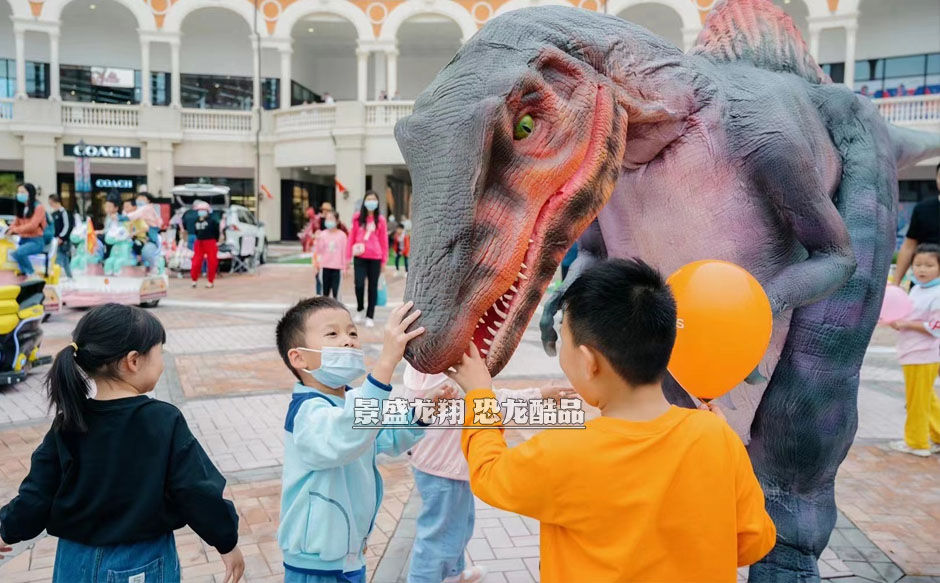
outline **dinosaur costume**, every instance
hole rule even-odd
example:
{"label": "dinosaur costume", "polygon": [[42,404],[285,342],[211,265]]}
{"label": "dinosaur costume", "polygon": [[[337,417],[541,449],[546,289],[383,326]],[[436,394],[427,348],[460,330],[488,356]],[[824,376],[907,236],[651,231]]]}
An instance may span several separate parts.
{"label": "dinosaur costume", "polygon": [[[490,20],[458,53],[416,101],[413,115],[398,122],[395,134],[411,173],[414,198],[412,264],[404,297],[415,302],[427,332],[410,343],[405,356],[420,371],[436,374],[457,361],[472,337],[494,375],[508,362],[567,248],[578,239],[580,253],[568,281],[600,257],[640,257],[666,274],[696,259],[723,259],[745,267],[762,283],[770,298],[775,320],[772,342],[756,372],[723,400],[731,423],[746,442],[779,534],[776,548],[749,572],[754,581],[818,580],[817,562],[835,522],[834,477],[856,433],[859,371],[880,307],[895,241],[898,168],[940,153],[940,137],[887,126],[869,100],[831,82],[813,61],[791,20],[768,0],[730,0],[711,11],[696,47],[688,55],[641,27],[610,16],[558,6],[521,9]],[[543,343],[554,352],[556,297],[546,305],[542,321]],[[692,406],[689,396],[668,378],[665,391],[673,403]]]}

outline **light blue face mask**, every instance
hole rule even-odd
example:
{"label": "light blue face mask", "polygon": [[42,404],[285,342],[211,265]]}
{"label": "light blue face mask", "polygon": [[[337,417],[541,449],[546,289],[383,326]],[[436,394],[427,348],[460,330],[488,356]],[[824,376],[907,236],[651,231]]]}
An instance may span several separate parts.
{"label": "light blue face mask", "polygon": [[364,352],[360,349],[341,347],[325,347],[321,350],[299,347],[298,350],[304,351],[317,352],[321,354],[321,366],[316,369],[302,369],[318,381],[329,388],[339,388],[347,385],[367,373],[364,363]]}
{"label": "light blue face mask", "polygon": [[22,204],[26,204],[28,201],[28,193],[23,193],[17,192],[16,195],[16,200]]}
{"label": "light blue face mask", "polygon": [[337,224],[336,221],[327,220],[326,222],[325,220],[325,225],[326,229],[331,229],[336,228]]}
{"label": "light blue face mask", "polygon": [[378,208],[379,204],[378,201],[374,200],[367,200],[364,204],[365,208],[370,211],[374,211]]}
{"label": "light blue face mask", "polygon": [[921,283],[915,279],[915,284],[923,288],[931,288],[940,285],[940,278],[936,278],[925,283]]}

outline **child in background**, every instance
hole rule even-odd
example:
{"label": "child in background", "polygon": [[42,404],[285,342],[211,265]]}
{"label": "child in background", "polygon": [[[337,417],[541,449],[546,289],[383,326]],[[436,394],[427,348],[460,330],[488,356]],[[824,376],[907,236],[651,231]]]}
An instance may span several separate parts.
{"label": "child in background", "polygon": [[775,545],[776,531],[742,441],[717,413],[674,407],[665,400],[661,385],[676,337],[676,304],[660,273],[640,261],[606,260],[586,270],[565,290],[559,359],[568,381],[587,403],[600,409],[601,416],[587,422],[584,429],[548,429],[516,447],[507,448],[501,432],[474,420],[474,401],[494,397],[488,368],[472,344],[451,376],[466,390],[466,428],[462,432],[462,448],[468,459],[472,492],[491,505],[540,520],[541,582],[550,583],[617,581],[673,582],[736,581],[736,568],[759,561]]}
{"label": "child in background", "polygon": [[[417,488],[423,501],[417,520],[416,531],[407,583],[474,583],[483,580],[488,571],[482,566],[466,567],[464,554],[474,530],[475,508],[467,463],[460,449],[460,430],[432,430],[412,449],[411,462]],[[446,386],[447,397],[459,397],[464,395],[445,374],[424,374],[406,364],[403,381],[404,396],[411,401],[417,398],[427,399],[428,395]],[[571,397],[574,391],[555,387],[515,390],[495,389],[496,398],[502,402],[509,398],[525,400]]]}
{"label": "child in background", "polygon": [[163,372],[164,329],[156,318],[140,308],[111,304],[94,308],[82,317],[72,335],[73,342],[58,353],[45,381],[55,413],[53,425],[32,457],[30,471],[14,499],[0,510],[0,553],[11,549],[5,544],[31,539],[45,530],[59,538],[53,575],[53,583],[90,583],[94,581],[180,581],[180,570],[173,531],[188,524],[201,538],[218,550],[226,567],[226,580],[239,581],[245,565],[238,547],[238,517],[232,503],[221,496],[226,483],[190,431],[181,412],[171,404],[148,397]]}
{"label": "child in background", "polygon": [[933,244],[921,244],[916,248],[913,260],[914,285],[910,292],[913,310],[908,319],[890,323],[891,327],[899,331],[897,349],[905,380],[907,414],[904,431],[905,439],[889,444],[894,450],[918,456],[927,457],[940,451],[940,403],[933,389],[940,367],[940,246]]}
{"label": "child in background", "polygon": [[408,261],[410,253],[410,236],[405,230],[402,224],[398,224],[395,229],[393,243],[393,249],[396,253],[395,262],[396,273],[400,268],[400,260],[404,259],[405,274],[407,274],[409,265]]}
{"label": "child in background", "polygon": [[335,213],[329,210],[324,220],[324,229],[317,231],[313,255],[314,269],[319,272],[322,268],[323,295],[338,299],[341,274],[346,265],[345,258],[345,252],[347,241],[347,235],[338,228],[338,221]]}
{"label": "child in background", "polygon": [[285,583],[364,583],[366,579],[364,551],[382,500],[382,479],[375,465],[377,453],[396,455],[410,448],[422,435],[421,429],[384,429],[359,421],[356,400],[374,401],[380,416],[392,387],[388,384],[409,340],[425,332],[422,327],[406,333],[421,311],[410,313],[412,301],[393,310],[385,328],[382,352],[372,372],[357,390],[347,385],[366,374],[358,332],[347,309],[335,299],[321,296],[300,301],[286,313],[276,327],[276,343],[282,359],[298,380],[287,410],[280,521],[277,539],[284,556]]}

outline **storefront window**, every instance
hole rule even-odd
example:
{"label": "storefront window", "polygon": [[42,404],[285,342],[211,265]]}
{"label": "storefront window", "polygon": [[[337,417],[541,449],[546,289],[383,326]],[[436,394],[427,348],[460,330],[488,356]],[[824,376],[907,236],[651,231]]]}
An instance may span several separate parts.
{"label": "storefront window", "polygon": [[15,216],[15,198],[16,188],[23,180],[23,174],[20,172],[4,172],[0,171],[0,219],[10,223]]}
{"label": "storefront window", "polygon": [[96,228],[100,225],[104,214],[104,203],[110,193],[116,192],[122,200],[131,200],[135,197],[138,186],[146,183],[146,176],[119,176],[104,174],[91,174],[91,184],[93,189],[92,193],[75,193],[74,188],[74,173],[58,173],[59,194],[62,198],[62,203],[65,208],[93,218]]}
{"label": "storefront window", "polygon": [[[47,98],[49,94],[48,78],[49,70],[49,64],[26,61],[26,89],[28,97],[39,98]],[[16,86],[16,65],[14,59],[0,59],[0,98],[10,98],[15,96]]]}
{"label": "storefront window", "polygon": [[304,86],[296,82],[292,81],[291,86],[291,106],[318,103],[323,101],[322,96],[310,90]]}
{"label": "storefront window", "polygon": [[926,54],[859,61],[855,62],[855,87],[856,92],[875,98],[932,94],[940,93],[940,53]]}
{"label": "storefront window", "polygon": [[[136,104],[140,102],[141,84],[141,71],[133,71],[133,87],[125,87],[107,86],[93,83],[92,68],[87,66],[63,65],[60,68],[60,82],[63,100],[68,101],[122,104]],[[157,105],[168,105],[169,101],[170,74],[162,72],[151,72],[151,88],[152,104]]]}
{"label": "storefront window", "polygon": [[[183,107],[205,109],[250,110],[252,106],[253,82],[250,77],[186,74],[181,74],[181,99]],[[276,109],[278,105],[278,93],[279,79],[267,78],[262,80],[262,104],[265,109]]]}

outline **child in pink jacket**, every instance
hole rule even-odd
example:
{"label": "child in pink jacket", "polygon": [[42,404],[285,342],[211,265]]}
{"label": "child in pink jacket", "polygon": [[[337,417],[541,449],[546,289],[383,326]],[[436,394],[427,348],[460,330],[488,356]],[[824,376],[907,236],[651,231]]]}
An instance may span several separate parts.
{"label": "child in pink jacket", "polygon": [[[469,583],[481,581],[487,573],[486,568],[479,566],[466,567],[464,556],[466,547],[473,534],[474,526],[474,497],[469,486],[469,469],[460,445],[461,431],[454,429],[432,429],[426,431],[423,439],[411,449],[411,461],[416,486],[423,501],[417,522],[407,583]],[[447,385],[451,388],[451,396],[463,396],[462,391],[444,374],[425,375],[406,364],[403,381],[404,397],[409,399],[424,398],[437,388]],[[515,390],[493,389],[500,403],[510,398],[525,400],[567,397],[574,394],[570,390],[554,387]]]}
{"label": "child in pink jacket", "polygon": [[313,262],[315,271],[322,270],[323,295],[338,299],[338,295],[342,272],[348,262],[346,260],[347,234],[338,228],[338,220],[336,214],[329,211],[324,218],[323,229],[316,232],[314,246]]}

